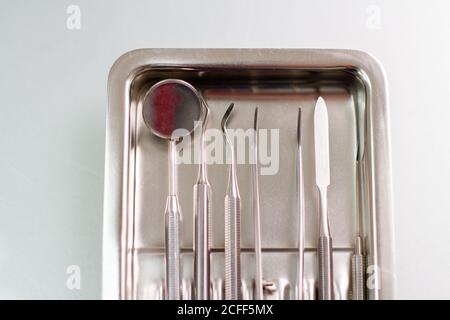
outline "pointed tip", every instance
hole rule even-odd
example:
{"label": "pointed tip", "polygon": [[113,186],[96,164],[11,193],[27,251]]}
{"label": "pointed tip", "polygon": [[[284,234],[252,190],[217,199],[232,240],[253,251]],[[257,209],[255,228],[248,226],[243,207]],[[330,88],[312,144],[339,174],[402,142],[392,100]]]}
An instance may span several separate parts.
{"label": "pointed tip", "polygon": [[322,118],[326,119],[327,123],[328,121],[328,112],[326,104],[324,99],[320,96],[319,96],[316,102],[314,110],[314,117],[315,119],[319,117]]}
{"label": "pointed tip", "polygon": [[297,140],[299,146],[301,143],[301,121],[302,111],[300,106],[298,110],[297,128]]}
{"label": "pointed tip", "polygon": [[225,113],[226,117],[228,118],[230,115],[234,107],[234,103],[231,103],[228,107]]}
{"label": "pointed tip", "polygon": [[360,148],[359,143],[356,143],[356,160],[357,162],[361,160]]}
{"label": "pointed tip", "polygon": [[234,107],[234,103],[231,103],[227,109],[222,119],[221,123],[222,131],[225,132],[226,130],[226,125],[232,111]]}
{"label": "pointed tip", "polygon": [[225,113],[225,114],[228,118],[231,113],[234,107],[234,103],[231,103],[228,107]]}
{"label": "pointed tip", "polygon": [[325,100],[320,96],[319,96],[316,101],[315,107],[317,107],[315,108],[319,107],[321,108],[326,107]]}

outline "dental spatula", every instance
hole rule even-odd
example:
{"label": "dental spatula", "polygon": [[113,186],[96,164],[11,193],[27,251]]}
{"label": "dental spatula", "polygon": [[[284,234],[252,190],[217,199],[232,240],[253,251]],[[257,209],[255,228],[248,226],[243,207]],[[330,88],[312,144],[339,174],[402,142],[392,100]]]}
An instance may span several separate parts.
{"label": "dental spatula", "polygon": [[316,183],[319,194],[319,242],[318,247],[319,269],[319,299],[324,300],[333,300],[333,261],[332,238],[329,223],[327,199],[327,190],[330,183],[329,133],[328,116],[327,107],[323,98],[319,97],[316,102],[314,114],[314,131],[315,153],[315,173]]}

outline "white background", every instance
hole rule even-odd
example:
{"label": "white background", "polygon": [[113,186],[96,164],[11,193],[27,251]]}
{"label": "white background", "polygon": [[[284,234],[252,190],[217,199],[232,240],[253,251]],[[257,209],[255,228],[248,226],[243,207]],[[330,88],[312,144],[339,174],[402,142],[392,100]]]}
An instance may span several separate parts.
{"label": "white background", "polygon": [[[203,0],[185,1],[56,1],[34,1],[0,0],[0,298],[101,298],[101,256],[105,118],[107,105],[106,84],[109,68],[120,55],[132,49],[156,47],[201,47],[338,48],[361,49],[375,55],[385,67],[390,91],[398,298],[450,298],[450,200],[448,184],[450,179],[450,107],[447,95],[450,91],[450,1],[366,1],[228,1]],[[73,4],[81,8],[81,30],[68,30],[66,8]],[[77,264],[81,269],[81,290],[68,290],[66,268]]]}

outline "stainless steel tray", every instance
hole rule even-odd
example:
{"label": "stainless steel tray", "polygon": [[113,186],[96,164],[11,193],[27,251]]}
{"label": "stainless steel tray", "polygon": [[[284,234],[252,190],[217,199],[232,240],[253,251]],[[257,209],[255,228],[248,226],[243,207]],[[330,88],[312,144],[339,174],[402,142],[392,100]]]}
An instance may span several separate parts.
{"label": "stainless steel tray", "polygon": [[[107,119],[103,256],[103,297],[107,299],[162,299],[164,278],[164,236],[163,213],[165,201],[167,160],[166,144],[153,137],[144,124],[141,115],[141,101],[146,91],[153,83],[166,78],[181,78],[191,83],[203,94],[212,110],[211,126],[217,127],[227,105],[231,102],[237,104],[231,127],[251,128],[254,107],[260,108],[260,128],[280,128],[280,158],[278,174],[261,176],[260,181],[263,260],[263,278],[274,283],[271,291],[266,292],[266,299],[291,299],[295,298],[297,227],[295,187],[296,114],[299,106],[303,107],[303,128],[306,205],[306,240],[305,271],[307,298],[316,298],[316,251],[318,222],[317,195],[314,181],[313,122],[313,104],[319,93],[326,99],[330,118],[331,184],[329,190],[329,208],[334,247],[335,299],[348,299],[350,289],[350,258],[353,250],[356,192],[355,160],[357,147],[365,149],[362,167],[366,177],[358,182],[362,184],[366,201],[364,213],[365,238],[372,268],[370,298],[392,299],[395,293],[394,249],[388,102],[384,73],[376,60],[364,52],[343,50],[289,49],[142,49],[127,53],[118,59],[111,70],[108,82],[109,105]],[[211,280],[213,299],[223,298],[223,250],[224,244],[223,215],[223,200],[227,179],[227,165],[210,165],[208,169],[213,192],[213,240]],[[181,165],[179,172],[180,202],[183,209],[182,238],[183,266],[183,299],[192,298],[193,274],[192,244],[193,240],[192,189],[198,169],[196,165]],[[251,203],[250,166],[239,164],[238,173],[242,200],[242,265],[243,297],[250,300],[253,295],[254,260]]]}

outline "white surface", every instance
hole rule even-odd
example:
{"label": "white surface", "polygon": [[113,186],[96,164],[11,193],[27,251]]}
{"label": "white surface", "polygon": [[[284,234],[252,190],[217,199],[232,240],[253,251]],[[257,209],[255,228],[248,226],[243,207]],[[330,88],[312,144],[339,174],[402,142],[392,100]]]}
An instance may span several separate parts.
{"label": "white surface", "polygon": [[[359,49],[372,53],[385,67],[390,91],[398,286],[398,298],[450,298],[448,273],[450,269],[450,203],[447,199],[450,155],[450,112],[448,99],[450,66],[450,2],[446,1],[255,1],[86,1],[10,1],[0,0],[0,298],[100,298],[101,264],[101,236],[106,98],[106,80],[110,66],[123,52],[144,47],[302,47]],[[81,8],[81,30],[66,29],[66,9],[71,3]],[[77,264],[81,269],[81,290],[68,290],[66,268]]]}

